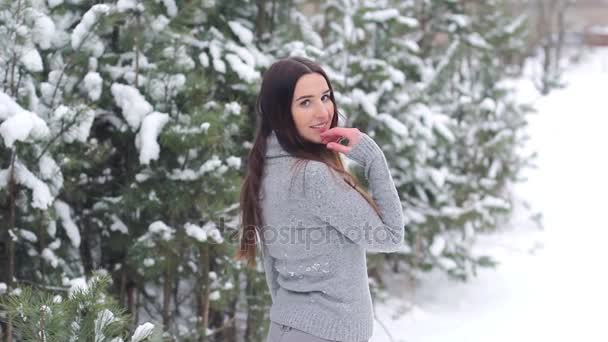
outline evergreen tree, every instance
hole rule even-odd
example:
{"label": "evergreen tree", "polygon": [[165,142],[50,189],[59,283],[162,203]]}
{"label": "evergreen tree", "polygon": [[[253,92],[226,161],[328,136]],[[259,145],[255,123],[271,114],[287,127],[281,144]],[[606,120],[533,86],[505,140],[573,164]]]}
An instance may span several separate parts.
{"label": "evergreen tree", "polygon": [[[476,234],[494,229],[510,208],[508,185],[515,180],[526,159],[516,154],[517,143],[523,142],[526,107],[513,102],[502,82],[509,70],[504,63],[521,48],[522,20],[503,15],[502,2],[466,3],[451,0],[381,1],[348,0],[306,1],[118,0],[100,4],[82,0],[0,0],[0,40],[5,48],[0,53],[0,235],[0,248],[8,256],[0,259],[0,296],[11,296],[13,314],[20,303],[29,308],[30,322],[48,318],[40,308],[46,304],[59,319],[70,313],[68,306],[27,292],[26,283],[54,289],[95,276],[98,269],[112,278],[109,293],[133,321],[125,320],[115,305],[96,307],[90,322],[111,312],[122,327],[107,335],[117,339],[139,322],[153,321],[169,338],[182,341],[235,340],[237,312],[246,314],[245,340],[262,340],[266,333],[268,296],[262,268],[248,269],[233,261],[238,221],[238,194],[245,160],[256,126],[255,97],[263,71],[276,59],[298,54],[320,61],[331,78],[341,113],[340,124],[359,128],[372,136],[383,149],[402,199],[407,222],[405,248],[397,254],[370,254],[369,271],[376,280],[388,260],[398,272],[405,265],[411,274],[436,267],[465,280],[478,266],[492,264],[491,260],[471,254]],[[18,333],[39,335],[14,321]],[[0,328],[5,336],[13,335],[6,324]],[[358,165],[347,163],[363,179]]]}
{"label": "evergreen tree", "polygon": [[[19,67],[17,76],[11,74],[12,68],[2,69],[12,93],[5,96],[11,112],[2,113],[5,143],[9,149],[18,137],[25,144],[13,149],[15,163],[3,166],[3,178],[10,187],[7,203],[18,192],[10,176],[17,170],[17,181],[33,190],[32,206],[46,208],[34,217],[18,212],[12,217],[29,222],[17,222],[3,231],[28,248],[28,253],[14,253],[19,271],[18,280],[55,284],[63,277],[90,276],[95,269],[107,269],[111,274],[119,302],[137,317],[140,307],[156,307],[158,297],[162,298],[158,316],[163,318],[165,329],[177,330],[178,323],[193,313],[197,316],[198,336],[205,336],[211,319],[215,319],[210,302],[218,300],[220,293],[235,296],[229,285],[238,269],[229,256],[234,254],[219,231],[223,222],[233,222],[241,161],[246,149],[240,130],[247,118],[243,114],[251,105],[259,68],[269,61],[253,44],[248,7],[226,2],[218,6],[205,0],[178,4],[172,1],[119,1],[115,3],[94,5],[75,2],[23,2],[3,4],[16,21],[6,24],[23,34],[23,40],[14,40],[7,31],[4,40],[14,42],[13,52],[2,56]],[[151,247],[148,240],[159,228],[174,232],[160,255],[152,252],[142,265],[134,263]],[[37,120],[29,129],[32,142],[43,137],[40,147],[25,145],[28,133],[13,138],[15,127],[31,117]],[[34,174],[18,163],[28,155],[33,166],[43,156],[44,166]],[[36,21],[20,17],[20,13],[43,17],[46,26],[34,31]],[[26,261],[31,256],[39,257],[42,270],[49,269],[48,273],[34,272],[40,267]],[[32,47],[38,40],[49,50],[42,54]],[[58,183],[51,190],[39,173]],[[18,226],[44,227],[33,233]],[[46,34],[45,41],[35,35],[39,30]],[[193,292],[180,288],[182,282],[188,284]],[[30,75],[35,72],[43,72],[38,80]],[[212,274],[222,274],[222,278],[214,280]],[[178,305],[183,302],[192,303],[191,307]],[[50,154],[62,162],[53,163]],[[21,108],[27,105],[35,114]]]}
{"label": "evergreen tree", "polygon": [[[383,148],[404,203],[407,247],[399,254],[413,272],[437,267],[462,280],[474,273],[476,265],[493,265],[492,259],[470,254],[476,233],[496,227],[501,214],[507,214],[510,207],[507,189],[508,183],[516,180],[520,169],[526,161],[514,153],[517,144],[522,141],[527,109],[512,102],[499,82],[507,76],[502,64],[503,57],[521,45],[523,20],[505,15],[500,2],[491,1],[483,4],[466,4],[454,1],[385,1],[381,2],[337,0],[322,2],[318,16],[310,17],[309,24],[323,34],[320,59],[326,63],[338,94],[339,104],[346,114],[345,125],[361,128],[375,138]],[[380,266],[389,256],[372,256],[370,266]]]}
{"label": "evergreen tree", "polygon": [[424,33],[420,44],[428,53],[430,76],[422,81],[422,91],[408,114],[417,117],[436,133],[434,141],[429,147],[433,152],[426,173],[421,176],[428,180],[416,191],[422,201],[421,208],[428,211],[423,224],[412,230],[408,237],[410,244],[418,247],[415,262],[424,268],[436,266],[459,278],[466,279],[478,265],[492,265],[493,261],[484,256],[473,256],[471,250],[476,234],[494,229],[511,208],[508,185],[516,181],[520,171],[527,161],[514,153],[518,145],[525,140],[523,129],[528,108],[514,103],[501,83],[508,75],[501,61],[502,55],[522,40],[522,20],[505,15],[501,2],[465,3],[450,1],[425,1],[419,11]]}
{"label": "evergreen tree", "polygon": [[[20,293],[8,296],[2,306],[16,326],[18,339],[22,341],[75,341],[122,342],[128,331],[127,318],[112,297],[107,294],[106,290],[111,278],[100,273],[86,282],[82,278],[72,282],[65,295],[63,288],[38,290],[31,287],[24,287]],[[154,331],[154,326],[148,322],[137,327],[128,342],[160,341],[160,331]]]}

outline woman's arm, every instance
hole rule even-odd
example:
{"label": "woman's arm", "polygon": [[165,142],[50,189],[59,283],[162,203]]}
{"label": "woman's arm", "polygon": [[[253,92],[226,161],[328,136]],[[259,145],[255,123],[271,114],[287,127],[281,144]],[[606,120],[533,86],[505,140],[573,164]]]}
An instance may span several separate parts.
{"label": "woman's arm", "polygon": [[370,192],[380,210],[379,217],[368,202],[354,189],[341,179],[340,175],[321,162],[311,161],[307,165],[305,173],[305,188],[313,213],[324,222],[334,227],[353,241],[370,251],[385,252],[392,252],[397,250],[403,245],[404,233],[404,218],[400,200],[383,153],[379,146],[366,133],[361,133],[361,138],[346,155],[350,158],[363,166],[365,175],[370,186]]}

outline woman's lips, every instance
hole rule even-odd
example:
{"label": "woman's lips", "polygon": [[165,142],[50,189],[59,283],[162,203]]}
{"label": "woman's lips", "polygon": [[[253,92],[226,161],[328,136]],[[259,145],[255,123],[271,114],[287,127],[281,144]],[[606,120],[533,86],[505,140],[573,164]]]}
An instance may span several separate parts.
{"label": "woman's lips", "polygon": [[325,124],[319,127],[316,127],[310,126],[310,128],[318,130],[326,130],[327,128],[327,123],[325,123]]}

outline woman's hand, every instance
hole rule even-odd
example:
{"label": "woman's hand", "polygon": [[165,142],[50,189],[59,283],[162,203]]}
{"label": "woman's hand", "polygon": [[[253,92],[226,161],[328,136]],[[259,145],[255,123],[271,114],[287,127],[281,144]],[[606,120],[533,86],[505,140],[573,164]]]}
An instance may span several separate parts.
{"label": "woman's hand", "polygon": [[[361,132],[356,128],[335,127],[320,133],[321,140],[325,144],[328,149],[346,154],[350,152],[353,146],[358,143],[361,138]],[[348,139],[348,144],[346,147],[338,142],[344,138]]]}

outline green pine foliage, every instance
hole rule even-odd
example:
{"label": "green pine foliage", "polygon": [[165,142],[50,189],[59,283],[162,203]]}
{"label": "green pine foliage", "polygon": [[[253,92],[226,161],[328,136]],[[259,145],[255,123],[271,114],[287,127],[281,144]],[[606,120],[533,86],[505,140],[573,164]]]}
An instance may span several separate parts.
{"label": "green pine foliage", "polygon": [[[381,272],[389,260],[393,270],[414,275],[421,270],[440,269],[462,280],[470,277],[478,266],[492,266],[493,260],[471,254],[476,235],[495,229],[510,210],[509,186],[529,160],[515,152],[524,139],[525,116],[529,108],[513,101],[503,79],[518,73],[508,62],[522,49],[525,20],[504,15],[501,0],[474,3],[446,0],[386,1],[216,1],[208,0],[174,1],[137,0],[96,3],[82,1],[0,0],[0,72],[2,104],[10,98],[10,107],[0,107],[0,130],[17,122],[32,122],[30,129],[13,140],[0,139],[0,248],[12,254],[15,273],[9,275],[11,260],[0,259],[0,285],[4,285],[15,333],[37,340],[43,320],[48,340],[69,341],[70,330],[56,331],[49,327],[80,319],[89,334],[99,315],[110,311],[114,319],[107,329],[108,338],[121,336],[138,321],[156,320],[168,336],[181,341],[232,339],[236,333],[237,313],[246,313],[245,340],[256,341],[264,337],[269,300],[262,268],[248,269],[231,259],[237,246],[238,199],[244,166],[256,125],[255,98],[263,71],[277,58],[297,55],[319,60],[330,76],[342,114],[339,124],[364,130],[383,148],[402,201],[407,222],[405,248],[394,255],[369,255],[369,272]],[[90,284],[88,292],[58,300],[51,294],[27,289],[26,283],[58,289],[71,279],[96,279],[95,270],[105,270],[111,281]],[[83,312],[68,306],[97,301],[106,298]],[[19,317],[25,317],[35,325],[22,324]]]}
{"label": "green pine foliage", "polygon": [[[475,273],[476,266],[490,266],[494,264],[490,258],[471,254],[476,234],[492,230],[510,211],[508,185],[514,181],[527,160],[514,153],[518,144],[525,140],[523,129],[529,108],[516,103],[509,98],[510,90],[500,83],[510,75],[505,61],[523,44],[524,20],[505,15],[501,2],[491,1],[478,4],[449,1],[387,1],[383,2],[335,0],[320,2],[318,15],[310,17],[308,25],[300,25],[295,29],[302,31],[302,27],[312,27],[323,34],[321,54],[305,47],[295,52],[315,58],[326,63],[338,95],[339,105],[345,115],[345,124],[363,129],[378,141],[385,152],[404,203],[404,211],[408,220],[406,231],[407,248],[398,254],[405,263],[405,268],[414,271],[438,268],[457,278],[465,279]],[[372,256],[370,265],[381,266],[387,256]],[[312,39],[306,42],[318,48],[319,44]]]}
{"label": "green pine foliage", "polygon": [[11,319],[17,331],[18,341],[112,341],[116,342],[125,340],[133,342],[153,341],[158,340],[160,331],[154,330],[154,326],[148,323],[142,325],[136,328],[131,339],[127,339],[129,333],[130,319],[107,291],[111,279],[108,275],[98,274],[86,284],[80,284],[71,288],[42,289],[31,287],[23,287],[20,293],[7,296],[0,305]]}

